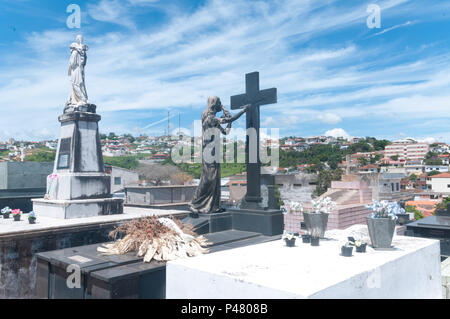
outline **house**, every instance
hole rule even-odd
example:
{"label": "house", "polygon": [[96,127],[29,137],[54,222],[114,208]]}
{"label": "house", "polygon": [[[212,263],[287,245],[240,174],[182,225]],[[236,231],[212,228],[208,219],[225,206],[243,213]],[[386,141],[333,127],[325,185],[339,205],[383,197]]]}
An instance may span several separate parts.
{"label": "house", "polygon": [[407,206],[413,206],[418,210],[425,216],[423,217],[428,217],[433,215],[436,208],[437,207],[435,206],[441,202],[438,200],[414,200],[412,201],[408,201],[404,204]]}
{"label": "house", "polygon": [[441,154],[440,156],[439,154],[439,159],[441,159],[443,165],[449,165],[450,161],[450,155],[448,154]]}
{"label": "house", "polygon": [[413,174],[418,175],[424,172],[425,166],[423,165],[423,161],[419,160],[420,161],[409,161],[405,162],[404,167],[406,171],[407,174],[409,175]]}
{"label": "house", "polygon": [[450,195],[450,173],[447,172],[436,175],[428,177],[428,183],[431,187],[431,191],[444,195]]}
{"label": "house", "polygon": [[363,173],[358,174],[359,180],[365,182],[372,191],[372,198],[378,201],[384,200],[391,201],[409,200],[414,197],[414,191],[409,189],[401,189],[401,182],[406,176],[405,174],[393,173],[382,173]]}
{"label": "house", "polygon": [[373,164],[369,164],[361,167],[359,172],[362,173],[378,173],[380,170],[380,166]]}
{"label": "house", "polygon": [[105,165],[105,172],[111,175],[111,193],[119,192],[124,190],[126,186],[139,184],[139,175],[137,172],[130,170],[118,167],[107,165]]}
{"label": "house", "polygon": [[449,172],[449,166],[447,165],[425,165],[425,172],[428,173],[433,172],[431,171],[436,171],[442,173]]}

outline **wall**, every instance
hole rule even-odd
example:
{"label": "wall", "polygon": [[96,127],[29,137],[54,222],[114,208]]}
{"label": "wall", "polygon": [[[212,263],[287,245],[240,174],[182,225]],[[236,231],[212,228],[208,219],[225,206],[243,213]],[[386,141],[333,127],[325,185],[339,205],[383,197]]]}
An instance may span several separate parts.
{"label": "wall", "polygon": [[447,186],[450,185],[450,178],[432,178],[431,180],[432,186],[432,190],[433,192],[444,193],[450,193],[450,188]]}
{"label": "wall", "polygon": [[[116,167],[112,167],[111,176],[111,192],[113,193],[124,189],[124,187],[132,185],[137,185],[139,181],[139,174],[133,171],[121,168]],[[121,179],[121,181],[120,185],[116,185],[115,182],[115,178],[117,177]]]}
{"label": "wall", "polygon": [[125,187],[126,197],[126,204],[135,205],[147,205],[145,206],[163,204],[177,203],[190,202],[192,199],[197,186],[151,186],[149,187],[142,186],[138,187]]}
{"label": "wall", "polygon": [[66,227],[45,231],[41,231],[19,234],[6,235],[0,236],[0,298],[35,298],[36,294],[36,253],[72,247],[105,242],[109,240],[108,235],[118,224],[116,221],[111,223],[97,224],[84,226]]}
{"label": "wall", "polygon": [[46,187],[46,177],[51,174],[53,170],[53,163],[43,162],[2,162],[0,165],[0,189],[13,189],[36,188]]}
{"label": "wall", "polygon": [[302,174],[276,175],[275,178],[275,182],[278,186],[280,193],[281,199],[284,200],[300,202],[311,202],[311,196],[316,187],[317,178],[317,174],[312,174],[300,173]]}

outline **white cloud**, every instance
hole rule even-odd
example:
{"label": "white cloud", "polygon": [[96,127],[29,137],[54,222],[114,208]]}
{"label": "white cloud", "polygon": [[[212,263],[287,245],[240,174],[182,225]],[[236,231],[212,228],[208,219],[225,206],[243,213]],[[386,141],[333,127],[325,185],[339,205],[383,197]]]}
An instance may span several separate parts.
{"label": "white cloud", "polygon": [[350,136],[344,129],[340,128],[334,128],[336,129],[329,130],[324,133],[325,136],[329,136],[339,138],[337,137],[341,137],[345,139],[349,139],[350,137]]}
{"label": "white cloud", "polygon": [[102,0],[97,4],[88,4],[88,14],[95,20],[117,24],[122,25],[129,28],[135,29],[136,25],[128,15],[127,13],[128,9],[126,5],[118,0]]}
{"label": "white cloud", "polygon": [[326,113],[324,114],[320,114],[318,117],[319,120],[327,124],[336,124],[341,122],[342,120],[342,119],[339,115],[331,113]]}

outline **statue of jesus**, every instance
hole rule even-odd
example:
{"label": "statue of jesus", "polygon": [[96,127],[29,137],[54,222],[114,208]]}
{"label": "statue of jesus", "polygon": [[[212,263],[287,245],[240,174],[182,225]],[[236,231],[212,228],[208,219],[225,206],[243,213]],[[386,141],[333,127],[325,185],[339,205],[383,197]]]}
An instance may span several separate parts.
{"label": "statue of jesus", "polygon": [[70,63],[69,67],[68,74],[71,77],[72,89],[67,102],[66,105],[74,106],[78,106],[85,105],[89,104],[85,84],[85,78],[84,69],[86,64],[87,58],[86,51],[88,50],[88,46],[82,43],[83,39],[82,35],[78,35],[76,38],[76,42],[70,45],[71,52]]}

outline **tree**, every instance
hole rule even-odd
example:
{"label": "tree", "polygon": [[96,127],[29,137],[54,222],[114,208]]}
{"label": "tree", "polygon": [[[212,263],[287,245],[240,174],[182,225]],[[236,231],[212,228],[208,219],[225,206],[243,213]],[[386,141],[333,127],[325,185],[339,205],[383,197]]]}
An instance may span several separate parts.
{"label": "tree", "polygon": [[131,134],[124,134],[124,138],[128,139],[130,143],[132,143],[136,140],[135,139]]}
{"label": "tree", "polygon": [[119,157],[103,157],[104,161],[105,164],[118,167],[127,169],[132,170],[136,169],[139,165],[139,163],[136,158],[135,156],[123,156]]}
{"label": "tree", "polygon": [[428,177],[433,176],[440,174],[440,172],[436,171],[432,171],[427,174]]}
{"label": "tree", "polygon": [[52,151],[40,151],[36,154],[33,154],[29,156],[26,157],[26,161],[35,162],[54,162],[56,154],[56,152]]}
{"label": "tree", "polygon": [[398,161],[399,157],[398,155],[395,155],[390,157],[393,161]]}
{"label": "tree", "polygon": [[110,132],[108,136],[108,139],[112,140],[117,138],[116,134],[112,132]]}
{"label": "tree", "polygon": [[412,174],[409,176],[410,181],[416,181],[418,177],[416,176],[418,175]]}
{"label": "tree", "polygon": [[407,205],[405,210],[409,213],[414,213],[414,218],[415,220],[419,220],[423,218],[424,218],[424,216],[421,211],[420,211],[415,207],[417,206]]}
{"label": "tree", "polygon": [[334,170],[323,170],[319,172],[316,188],[313,193],[314,196],[319,196],[325,193],[331,186],[331,182],[334,181],[340,181],[343,174],[343,171],[340,169],[336,169]]}
{"label": "tree", "polygon": [[362,157],[360,158],[358,158],[358,163],[359,161],[360,166],[364,166],[368,164],[368,160],[366,158]]}
{"label": "tree", "polygon": [[192,176],[188,174],[183,172],[181,172],[174,174],[171,178],[171,184],[174,185],[184,185],[187,183],[188,183],[192,182],[193,178]]}
{"label": "tree", "polygon": [[162,185],[164,181],[172,182],[173,177],[181,172],[176,166],[171,165],[149,164],[141,164],[138,169],[139,175],[148,181],[156,186]]}

